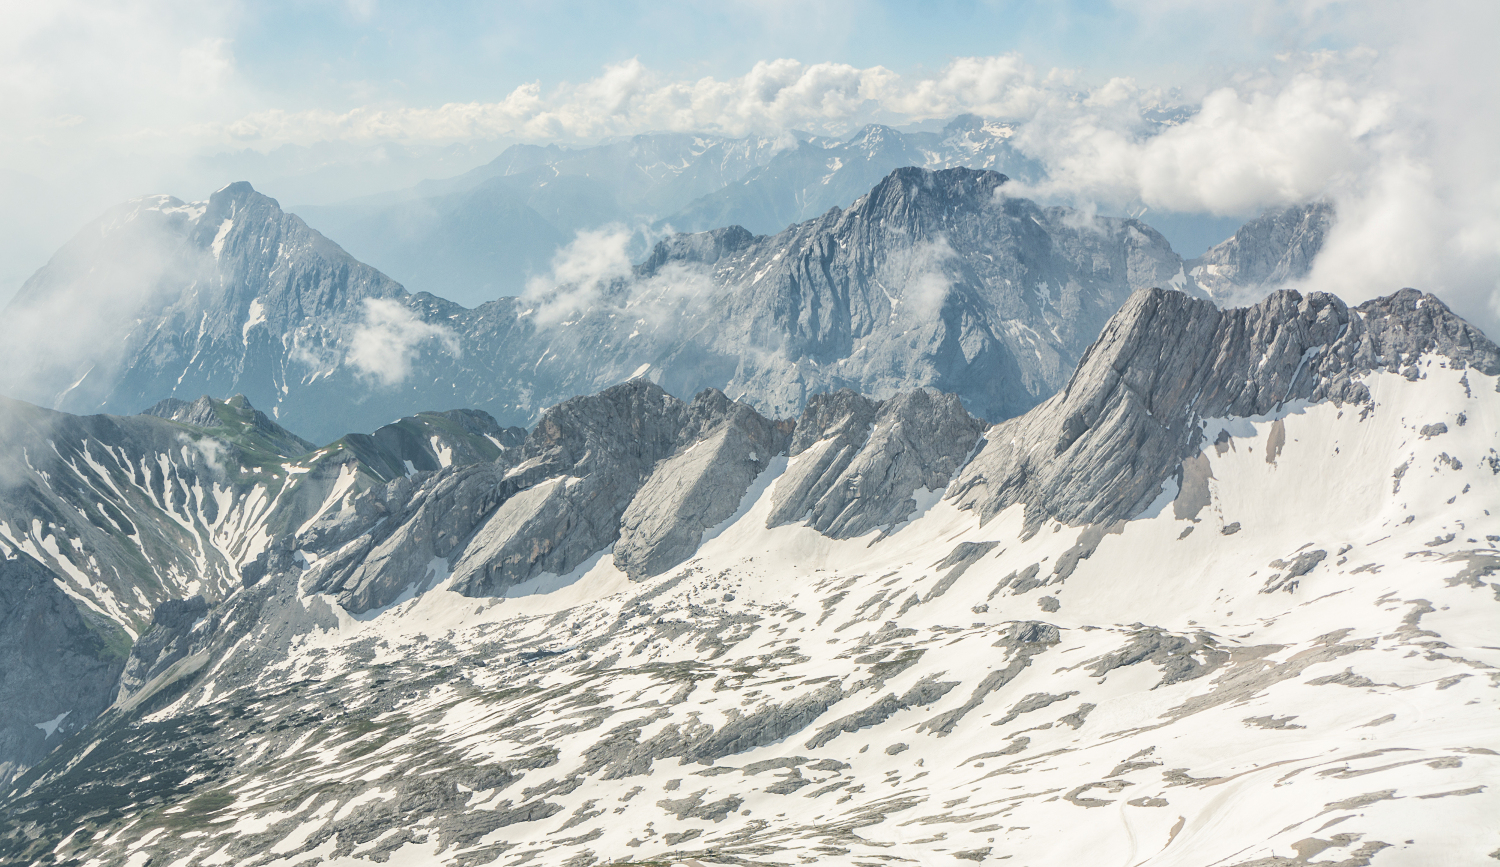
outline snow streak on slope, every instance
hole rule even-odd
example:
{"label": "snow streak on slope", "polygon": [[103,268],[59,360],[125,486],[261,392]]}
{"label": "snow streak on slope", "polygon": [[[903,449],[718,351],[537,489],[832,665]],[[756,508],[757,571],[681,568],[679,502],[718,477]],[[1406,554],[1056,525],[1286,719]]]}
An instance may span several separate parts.
{"label": "snow streak on slope", "polygon": [[679,568],[633,584],[604,555],[552,593],[477,600],[438,586],[358,620],[289,575],[244,591],[212,617],[217,636],[197,677],[137,698],[152,710],[137,723],[90,730],[78,770],[49,769],[29,779],[11,814],[46,831],[45,804],[70,785],[119,817],[94,824],[93,845],[57,832],[54,853],[87,863],[586,864],[611,861],[782,864],[954,863],[1205,865],[1470,863],[1496,848],[1497,675],[1493,628],[1500,557],[1500,382],[1429,356],[1411,375],[1364,374],[1371,404],[1289,404],[1264,417],[1203,420],[1204,449],[1156,513],[1104,529],[1047,523],[1030,535],[1019,503],[986,522],[941,500],[889,535],[835,541],[805,526],[766,527],[779,485],[811,450],[752,487],[736,518]]}

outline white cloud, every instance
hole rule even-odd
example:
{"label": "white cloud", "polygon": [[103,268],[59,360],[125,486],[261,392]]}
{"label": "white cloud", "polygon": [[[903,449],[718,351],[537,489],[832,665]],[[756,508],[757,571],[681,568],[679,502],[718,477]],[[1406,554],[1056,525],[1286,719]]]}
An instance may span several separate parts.
{"label": "white cloud", "polygon": [[512,137],[526,140],[585,139],[655,130],[709,132],[731,135],[772,134],[795,128],[841,133],[873,119],[908,121],[971,112],[1002,116],[1029,116],[1058,81],[1038,81],[1035,73],[1017,55],[955,59],[935,78],[907,79],[881,66],[862,68],[840,63],[806,64],[789,58],[757,62],[744,76],[726,79],[671,80],[634,59],[606,67],[601,75],[583,83],[558,86],[544,93],[540,82],[522,85],[497,102],[451,103],[436,107],[361,107],[346,112],[274,110],[247,115],[227,124],[203,124],[192,129],[194,136],[252,139],[268,142],[310,142],[324,139],[365,140],[444,141],[478,137]]}
{"label": "white cloud", "polygon": [[945,237],[920,242],[909,248],[887,251],[878,271],[878,279],[885,290],[893,296],[894,311],[911,320],[923,323],[932,321],[939,313],[954,282],[951,269],[957,262],[957,255]]}
{"label": "white cloud", "polygon": [[394,299],[364,299],[365,311],[363,320],[350,335],[345,356],[346,361],[358,372],[386,386],[400,384],[410,373],[413,362],[426,344],[435,342],[442,351],[456,355],[460,352],[459,340],[453,330],[444,326],[423,321],[410,309]]}
{"label": "white cloud", "polygon": [[549,275],[533,277],[528,284],[524,295],[531,307],[533,319],[541,326],[564,321],[601,303],[607,290],[615,283],[628,277],[631,272],[631,261],[627,251],[631,233],[621,225],[615,224],[595,230],[579,231],[571,242],[554,255],[552,271]]}
{"label": "white cloud", "polygon": [[1220,88],[1206,95],[1193,117],[1157,133],[1141,127],[1142,100],[1116,81],[1105,86],[1106,98],[1052,103],[1018,135],[1018,144],[1047,163],[1050,177],[1035,192],[1119,204],[1138,201],[1154,208],[1229,215],[1300,202],[1324,194],[1341,177],[1365,172],[1377,158],[1372,139],[1391,119],[1391,100],[1385,93],[1358,93],[1348,82],[1302,73],[1275,89]]}

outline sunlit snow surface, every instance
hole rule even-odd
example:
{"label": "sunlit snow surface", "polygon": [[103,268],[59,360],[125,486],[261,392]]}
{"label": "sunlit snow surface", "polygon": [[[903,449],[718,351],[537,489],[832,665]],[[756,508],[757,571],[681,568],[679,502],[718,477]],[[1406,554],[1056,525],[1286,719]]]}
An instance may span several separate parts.
{"label": "sunlit snow surface", "polygon": [[[758,479],[739,514],[679,569],[638,585],[616,570],[606,551],[572,576],[548,576],[509,599],[473,599],[450,592],[441,560],[414,576],[412,594],[366,621],[338,612],[337,626],[303,635],[254,688],[214,692],[214,671],[152,720],[239,705],[256,723],[222,745],[235,762],[200,791],[228,795],[192,825],[163,834],[160,808],[141,809],[98,833],[87,864],[222,864],[587,864],[619,861],[784,864],[1218,865],[1316,863],[1415,865],[1484,863],[1499,848],[1500,676],[1500,554],[1500,399],[1494,378],[1429,365],[1417,383],[1386,373],[1367,378],[1376,406],[1290,406],[1276,417],[1205,422],[1210,502],[1190,521],[1166,507],[1105,537],[1065,580],[1040,585],[1082,531],[1050,523],[1023,541],[1021,506],[981,526],[974,515],[928,501],[890,537],[834,541],[803,527],[765,528],[775,478]],[[962,542],[998,543],[948,585],[939,564]],[[738,721],[744,738],[721,756],[692,762],[713,736]],[[867,727],[833,726],[893,696]],[[324,610],[332,598],[304,595],[296,605]],[[903,701],[924,681],[935,701]],[[1420,429],[1440,421],[1448,432],[1424,437]],[[792,733],[767,739],[772,718]]]}

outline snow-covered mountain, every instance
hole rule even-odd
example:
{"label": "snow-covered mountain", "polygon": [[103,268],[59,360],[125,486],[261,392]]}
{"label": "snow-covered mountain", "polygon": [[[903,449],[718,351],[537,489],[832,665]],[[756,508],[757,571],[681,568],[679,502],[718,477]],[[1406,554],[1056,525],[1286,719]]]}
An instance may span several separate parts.
{"label": "snow-covered mountain", "polygon": [[[1004,195],[1005,177],[992,171],[903,169],[893,172],[853,204],[767,237],[736,228],[669,237],[638,266],[590,270],[591,250],[575,250],[580,265],[555,287],[469,309],[428,294],[415,295],[358,261],[245,184],[230,185],[197,205],[157,196],[128,204],[87,229],[30,281],[4,317],[12,395],[67,411],[130,413],[164,399],[242,393],[280,423],[322,441],[434,406],[469,406],[488,412],[505,424],[531,424],[545,407],[645,373],[684,400],[713,386],[770,414],[796,414],[812,394],[847,387],[881,399],[923,385],[957,393],[973,414],[995,421],[1024,411],[1055,391],[1103,324],[1133,290],[1149,286],[1193,287],[1181,260],[1160,235],[1136,220],[1097,218]],[[121,280],[134,280],[140,288],[119,292]]]}
{"label": "snow-covered mountain", "polygon": [[[879,401],[847,391],[812,397],[794,421],[777,421],[711,390],[684,403],[643,377],[559,405],[492,459],[412,473],[325,498],[308,520],[270,545],[253,582],[208,602],[169,602],[120,668],[113,706],[22,775],[0,810],[0,857],[21,863],[816,863],[1268,864],[1476,863],[1496,848],[1493,608],[1500,595],[1500,349],[1431,296],[1407,290],[1351,308],[1329,295],[1279,292],[1250,309],[1224,310],[1175,290],[1140,289],[1103,328],[1059,393],[1023,415],[991,427],[951,396],[913,389]],[[206,421],[203,410],[168,404],[161,414]],[[19,556],[3,568],[45,569]]]}
{"label": "snow-covered mountain", "polygon": [[[112,702],[127,653],[159,623],[161,607],[194,596],[217,602],[265,574],[268,564],[281,555],[276,541],[294,536],[340,499],[425,471],[491,460],[520,443],[522,430],[501,428],[485,414],[471,411],[420,414],[380,428],[371,435],[352,434],[318,449],[278,426],[239,396],[228,400],[164,401],[140,417],[71,416],[0,398],[0,620],[0,665],[7,673],[0,685],[0,787]],[[38,729],[41,718],[55,721]]]}

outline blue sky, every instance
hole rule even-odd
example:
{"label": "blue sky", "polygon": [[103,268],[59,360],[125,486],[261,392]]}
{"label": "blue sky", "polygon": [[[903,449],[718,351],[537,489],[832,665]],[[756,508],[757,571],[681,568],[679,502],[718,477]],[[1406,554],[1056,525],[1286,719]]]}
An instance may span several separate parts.
{"label": "blue sky", "polygon": [[559,82],[589,79],[606,65],[635,58],[671,77],[734,77],[761,60],[790,57],[810,63],[833,61],[860,67],[883,66],[909,74],[938,69],[953,57],[1022,53],[1033,64],[1074,68],[1093,78],[1132,75],[1150,83],[1173,85],[1269,62],[1277,52],[1341,46],[1349,41],[1342,11],[1310,15],[1248,3],[1185,4],[1169,9],[1096,0],[1064,2],[923,2],[560,2],[397,4],[370,2],[275,2],[244,6],[224,18],[221,33],[233,40],[234,59],[245,76],[288,107],[330,106],[382,99],[434,102],[489,100],[527,81]]}

